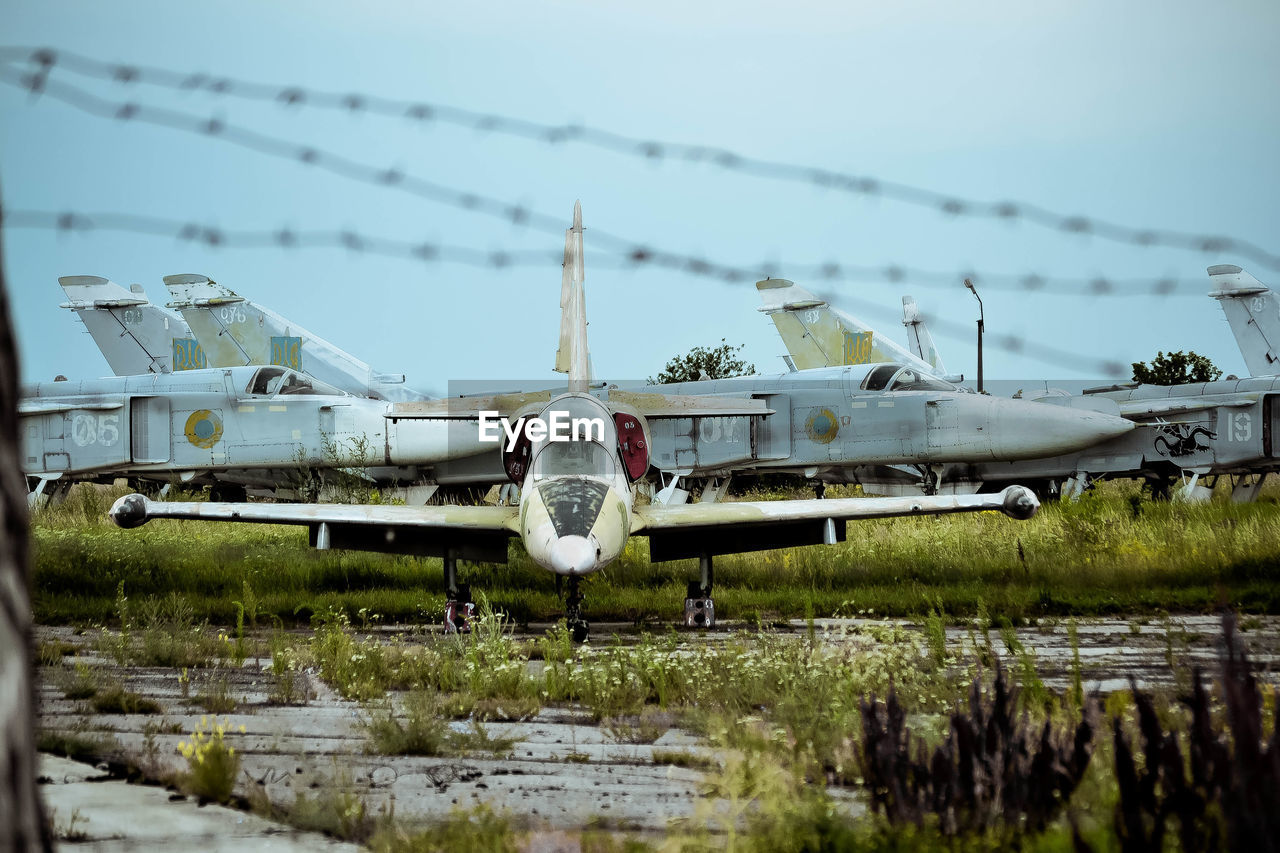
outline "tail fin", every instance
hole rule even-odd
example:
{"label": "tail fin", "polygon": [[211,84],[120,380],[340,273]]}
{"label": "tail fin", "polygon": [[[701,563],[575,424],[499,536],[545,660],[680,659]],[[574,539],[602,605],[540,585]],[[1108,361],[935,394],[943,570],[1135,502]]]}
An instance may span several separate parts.
{"label": "tail fin", "polygon": [[187,324],[176,314],[150,302],[139,284],[128,289],[102,276],[61,276],[59,283],[69,299],[60,306],[72,310],[84,324],[115,374],[120,376],[152,373],[162,373],[205,366],[203,358]]}
{"label": "tail fin", "polygon": [[568,374],[570,391],[585,392],[589,390],[591,374],[586,328],[586,317],[584,284],[583,231],[580,201],[575,201],[572,227],[566,233],[560,304],[562,312],[559,339],[554,370]]}
{"label": "tail fin", "polygon": [[1270,376],[1280,373],[1280,300],[1275,293],[1237,265],[1222,264],[1209,267],[1207,271],[1211,282],[1210,296],[1218,300],[1232,330],[1251,376]]}
{"label": "tail fin", "polygon": [[210,366],[225,367],[252,364],[275,364],[301,371],[351,394],[382,399],[405,400],[423,399],[423,395],[403,388],[404,376],[377,373],[366,363],[274,312],[201,275],[183,274],[166,276],[164,282],[172,298],[168,306],[179,310],[200,343]]}
{"label": "tail fin", "polygon": [[909,346],[917,357],[931,365],[937,375],[946,375],[945,366],[935,345],[925,320],[921,315],[915,300],[910,296],[904,296],[902,300],[903,306],[903,323],[907,328]]}
{"label": "tail fin", "polygon": [[885,362],[898,362],[911,365],[929,374],[939,373],[933,366],[892,341],[879,335],[863,322],[843,311],[834,308],[814,294],[786,279],[767,279],[756,283],[764,303],[758,310],[769,315],[782,338],[796,369]]}

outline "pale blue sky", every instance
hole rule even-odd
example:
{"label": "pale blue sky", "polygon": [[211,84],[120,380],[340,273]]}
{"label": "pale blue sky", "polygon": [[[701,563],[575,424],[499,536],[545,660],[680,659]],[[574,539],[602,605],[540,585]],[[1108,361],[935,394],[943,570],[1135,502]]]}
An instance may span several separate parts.
{"label": "pale blue sky", "polygon": [[[4,43],[59,47],[107,60],[421,100],[549,122],[578,121],[630,135],[727,147],[749,155],[858,173],[981,199],[1015,199],[1137,226],[1224,234],[1280,251],[1279,5],[1274,2],[1013,2],[603,3],[121,3],[3,0]],[[200,94],[77,81],[103,96],[171,106],[330,148],[352,157],[569,218],[575,197],[584,203],[592,363],[602,378],[636,378],[656,373],[670,356],[726,337],[763,370],[780,369],[781,342],[760,313],[755,289],[658,270],[616,271],[593,261],[591,227],[738,266],[766,259],[1071,276],[1174,277],[1204,281],[1196,293],[1168,297],[1086,298],[984,291],[988,326],[1119,362],[1150,358],[1157,349],[1192,348],[1237,373],[1244,367],[1217,306],[1207,298],[1206,264],[1238,261],[1263,281],[1280,286],[1280,273],[1227,255],[1124,246],[1017,225],[951,218],[919,208],[731,174],[708,166],[648,162],[594,150],[372,116],[299,111]],[[163,274],[201,272],[277,310],[384,370],[405,372],[414,386],[442,392],[450,379],[552,376],[560,267],[501,271],[363,257],[340,250],[213,250],[128,233],[72,236],[6,228],[5,251],[27,380],[106,374],[106,363],[59,302],[58,275],[100,274],[164,300]],[[216,223],[227,228],[342,228],[491,249],[561,249],[561,238],[429,203],[175,131],[103,120],[0,86],[0,178],[7,207],[123,211]],[[976,306],[958,282],[948,291],[870,281],[825,288],[882,306],[879,312],[853,310],[901,342],[900,295],[911,291],[927,312],[972,324]],[[1072,377],[1080,371],[987,350],[985,367],[992,377]],[[973,339],[936,335],[950,370],[973,374]]]}

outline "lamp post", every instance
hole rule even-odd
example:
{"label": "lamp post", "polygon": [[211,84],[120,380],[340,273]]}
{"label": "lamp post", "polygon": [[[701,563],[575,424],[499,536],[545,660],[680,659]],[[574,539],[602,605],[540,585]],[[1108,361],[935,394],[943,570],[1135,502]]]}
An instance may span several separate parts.
{"label": "lamp post", "polygon": [[982,301],[970,279],[966,278],[964,282],[965,287],[974,295],[978,302],[980,311],[980,315],[977,321],[977,393],[983,393],[983,348],[984,314]]}

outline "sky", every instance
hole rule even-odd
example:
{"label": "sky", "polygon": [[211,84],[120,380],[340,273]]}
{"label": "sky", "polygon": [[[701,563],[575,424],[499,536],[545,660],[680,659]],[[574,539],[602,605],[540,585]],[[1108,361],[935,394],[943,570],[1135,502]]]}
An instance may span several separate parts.
{"label": "sky", "polygon": [[[742,155],[906,184],[965,199],[1018,202],[1141,228],[1225,236],[1280,253],[1280,103],[1272,90],[1280,74],[1280,4],[1269,2],[969,2],[624,3],[244,2],[200,4],[2,0],[5,45],[48,47],[109,61],[312,89],[398,98],[557,125],[579,123],[629,137],[721,147]],[[1015,379],[1099,376],[1095,363],[1148,360],[1159,350],[1194,349],[1231,374],[1245,369],[1220,309],[1208,297],[1207,265],[1237,262],[1267,284],[1280,284],[1280,271],[1231,253],[1127,245],[1018,222],[1002,222],[664,158],[646,158],[429,121],[305,108],[79,77],[56,66],[51,77],[105,98],[179,110],[560,218],[567,228],[576,198],[584,210],[589,331],[595,374],[618,381],[645,378],[694,346],[730,342],[763,373],[781,370],[783,348],[750,281],[731,283],[670,269],[619,265],[598,231],[671,252],[792,278],[902,342],[901,295],[912,294],[928,317],[949,370],[973,377],[977,304],[962,285],[962,272],[977,272],[988,332],[985,375]],[[442,394],[453,379],[552,378],[563,235],[463,210],[181,131],[92,116],[52,99],[0,84],[0,189],[6,209],[131,213],[247,230],[340,230],[491,251],[545,251],[545,263],[500,269],[372,256],[342,248],[217,248],[134,233],[65,234],[5,225],[4,256],[26,381],[107,375],[107,363],[61,302],[58,276],[90,273],[144,286],[152,301],[165,302],[163,275],[199,272],[269,307],[384,371],[406,373],[410,387]],[[987,287],[982,276],[1033,273],[1052,278],[1186,279],[1194,289],[1169,295],[1093,295]],[[823,282],[788,271],[825,263],[954,272],[946,279],[888,282],[874,276]],[[1006,335],[1076,355],[1039,361],[995,346]]]}

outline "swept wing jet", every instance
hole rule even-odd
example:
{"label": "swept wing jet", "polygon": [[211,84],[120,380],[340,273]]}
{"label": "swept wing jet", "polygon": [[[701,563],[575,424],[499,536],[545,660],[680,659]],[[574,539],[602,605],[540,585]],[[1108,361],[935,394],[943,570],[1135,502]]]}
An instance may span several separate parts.
{"label": "swept wing jet", "polygon": [[1175,386],[1157,386],[1122,383],[1087,389],[1082,395],[1051,394],[1037,398],[1039,404],[1113,414],[1133,423],[1134,429],[1035,459],[1006,457],[998,461],[976,462],[954,458],[930,469],[862,465],[827,469],[817,476],[830,482],[860,483],[869,493],[912,494],[922,490],[964,493],[999,489],[1011,483],[1027,484],[1043,494],[1075,497],[1097,479],[1140,478],[1147,480],[1156,494],[1168,494],[1173,484],[1182,479],[1181,497],[1195,496],[1202,477],[1231,476],[1234,500],[1252,500],[1257,496],[1268,473],[1280,467],[1280,448],[1272,438],[1280,424],[1280,379],[1273,378],[1274,342],[1280,338],[1280,310],[1274,294],[1238,267],[1221,265],[1209,268],[1212,285],[1210,296],[1220,301],[1255,378]]}
{"label": "swept wing jet", "polygon": [[384,488],[399,488],[398,496],[410,501],[425,500],[435,488],[413,486],[452,460],[464,466],[468,457],[491,449],[476,443],[474,433],[441,421],[419,418],[413,406],[352,396],[310,377],[280,366],[242,366],[45,383],[24,387],[19,407],[23,469],[37,484],[33,492],[37,498],[53,483],[72,479],[112,479],[123,476],[157,482],[211,483],[223,494],[263,488],[283,497],[306,493],[321,485],[310,480],[312,471],[340,469]]}
{"label": "swept wing jet", "polygon": [[203,368],[207,366],[190,329],[180,316],[150,302],[141,286],[135,284],[129,289],[100,276],[78,275],[58,278],[68,299],[60,307],[72,310],[87,329],[115,374],[119,376],[153,373],[170,373],[175,370]]}
{"label": "swept wing jet", "polygon": [[[637,507],[633,485],[649,469],[650,421],[674,415],[760,412],[760,402],[682,395],[631,395],[613,390],[603,399],[592,394],[586,331],[581,212],[577,204],[567,233],[562,288],[562,321],[556,367],[568,372],[568,388],[545,401],[526,401],[518,406],[495,399],[459,398],[438,402],[441,418],[465,423],[477,430],[495,416],[506,418],[504,432],[514,424],[518,438],[505,446],[503,460],[508,475],[523,486],[518,507],[284,505],[157,502],[136,494],[119,499],[109,513],[120,527],[133,528],[153,518],[182,518],[307,525],[316,548],[344,547],[443,557],[451,614],[461,605],[456,569],[457,558],[504,563],[509,538],[519,537],[535,563],[569,580],[567,620],[576,639],[586,639],[587,625],[581,614],[580,580],[617,560],[631,535],[647,535],[654,560],[699,557],[701,573],[697,588],[703,625],[713,623],[712,558],[719,554],[840,541],[845,537],[845,522],[851,519],[988,510],[999,510],[1015,518],[1030,518],[1039,505],[1031,491],[1015,486],[997,495],[764,502]],[[557,432],[557,425],[574,424],[572,433]]]}

